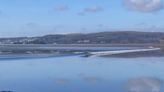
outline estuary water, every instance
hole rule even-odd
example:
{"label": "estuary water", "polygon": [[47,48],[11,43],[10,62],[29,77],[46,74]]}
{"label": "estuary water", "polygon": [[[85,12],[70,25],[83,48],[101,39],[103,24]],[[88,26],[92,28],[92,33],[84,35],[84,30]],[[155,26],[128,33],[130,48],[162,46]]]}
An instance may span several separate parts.
{"label": "estuary water", "polygon": [[[87,58],[78,56],[64,56],[60,57],[53,57],[41,58],[7,59],[0,59],[0,91],[23,92],[130,92],[164,92],[163,86],[164,74],[164,57],[134,58],[111,58],[95,57],[91,57]],[[134,85],[136,88],[126,87]],[[132,84],[128,84],[129,81]]]}

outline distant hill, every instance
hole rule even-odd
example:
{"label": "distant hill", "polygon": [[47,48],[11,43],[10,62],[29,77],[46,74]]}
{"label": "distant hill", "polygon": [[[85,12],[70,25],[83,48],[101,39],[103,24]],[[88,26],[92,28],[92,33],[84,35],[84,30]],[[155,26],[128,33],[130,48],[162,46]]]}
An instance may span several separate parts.
{"label": "distant hill", "polygon": [[60,34],[56,35],[49,35],[38,37],[28,37],[10,38],[0,38],[0,44],[138,44],[145,43],[156,44],[160,43],[161,40],[164,39],[164,32],[139,32],[129,31],[125,31],[123,32],[101,32],[97,33],[79,34],[68,34],[64,35]]}

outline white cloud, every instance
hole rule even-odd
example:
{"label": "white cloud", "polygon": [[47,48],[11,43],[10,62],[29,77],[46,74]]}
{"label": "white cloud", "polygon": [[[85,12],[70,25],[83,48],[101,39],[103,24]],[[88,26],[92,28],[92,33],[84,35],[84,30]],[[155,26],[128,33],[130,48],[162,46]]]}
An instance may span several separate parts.
{"label": "white cloud", "polygon": [[70,8],[66,5],[58,5],[60,6],[56,6],[55,9],[57,11],[65,11],[69,9]]}
{"label": "white cloud", "polygon": [[163,7],[163,2],[160,0],[124,0],[124,1],[126,5],[129,9],[138,11],[143,12],[152,12],[161,10]]}
{"label": "white cloud", "polygon": [[84,16],[88,13],[95,13],[103,11],[103,8],[100,6],[91,6],[93,7],[88,7],[86,8],[82,11],[78,13],[76,13],[80,16]]}
{"label": "white cloud", "polygon": [[99,6],[92,6],[94,7],[89,7],[84,10],[87,12],[93,12],[91,13],[99,12],[103,10],[103,8]]}

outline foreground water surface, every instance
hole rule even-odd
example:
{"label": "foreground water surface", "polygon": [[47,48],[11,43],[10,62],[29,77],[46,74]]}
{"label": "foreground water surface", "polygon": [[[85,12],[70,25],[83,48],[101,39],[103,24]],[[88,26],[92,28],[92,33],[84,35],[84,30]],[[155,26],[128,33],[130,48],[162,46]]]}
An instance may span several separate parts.
{"label": "foreground water surface", "polygon": [[[112,58],[92,57],[86,58],[78,56],[64,56],[60,57],[39,58],[17,59],[0,59],[0,91],[26,92],[127,92],[130,90],[134,92],[142,92],[144,88],[146,92],[147,92],[147,88],[151,92],[160,92],[164,91],[162,83],[164,79],[164,72],[163,74],[164,66],[164,57],[160,57],[128,58]],[[139,88],[131,88],[127,87],[129,81],[131,81],[131,84]]]}

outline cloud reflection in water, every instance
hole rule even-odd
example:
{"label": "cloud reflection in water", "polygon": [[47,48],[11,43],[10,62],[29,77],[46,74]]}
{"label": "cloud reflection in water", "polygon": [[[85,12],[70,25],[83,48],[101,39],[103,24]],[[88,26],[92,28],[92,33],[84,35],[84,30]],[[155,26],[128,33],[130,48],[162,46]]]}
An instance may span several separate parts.
{"label": "cloud reflection in water", "polygon": [[63,78],[59,79],[56,79],[55,83],[56,82],[58,84],[59,84],[63,85],[69,83],[71,81],[68,79]]}
{"label": "cloud reflection in water", "polygon": [[163,81],[157,78],[153,77],[142,77],[138,78],[130,79],[126,84],[126,90],[130,92],[160,92],[162,84],[163,84]]}

